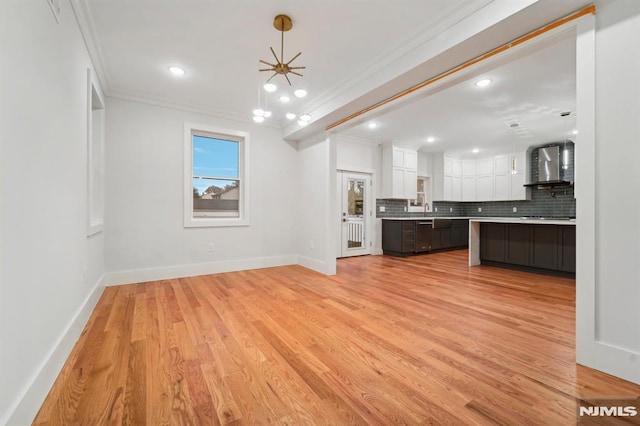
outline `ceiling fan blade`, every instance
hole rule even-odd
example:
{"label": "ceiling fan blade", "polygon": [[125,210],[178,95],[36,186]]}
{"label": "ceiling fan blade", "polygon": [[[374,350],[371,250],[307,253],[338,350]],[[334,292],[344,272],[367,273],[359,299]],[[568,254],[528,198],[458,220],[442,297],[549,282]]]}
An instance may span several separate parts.
{"label": "ceiling fan blade", "polygon": [[273,66],[272,68],[269,68],[259,69],[260,72],[265,71],[274,71],[274,70]]}
{"label": "ceiling fan blade", "polygon": [[270,66],[273,67],[277,66],[275,65],[263,60],[259,60],[259,62]]}
{"label": "ceiling fan blade", "polygon": [[290,70],[289,72],[298,76],[302,77],[303,75],[297,72],[293,71]]}
{"label": "ceiling fan blade", "polygon": [[284,75],[290,86],[292,86],[292,84],[290,80],[289,79],[287,74],[284,74]]}
{"label": "ceiling fan blade", "polygon": [[270,49],[273,55],[276,60],[276,63],[279,64],[280,64],[280,62],[275,52],[271,46]]}
{"label": "ceiling fan blade", "polygon": [[288,65],[292,63],[295,59],[301,55],[301,52],[300,52],[294,56],[291,60],[286,63],[286,65]]}
{"label": "ceiling fan blade", "polygon": [[289,70],[302,69],[306,69],[306,66],[301,66],[297,67],[289,67]]}

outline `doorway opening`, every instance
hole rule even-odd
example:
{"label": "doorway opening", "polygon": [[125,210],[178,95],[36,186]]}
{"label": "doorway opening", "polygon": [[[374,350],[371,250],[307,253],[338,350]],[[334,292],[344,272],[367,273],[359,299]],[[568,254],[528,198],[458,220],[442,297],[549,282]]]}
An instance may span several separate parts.
{"label": "doorway opening", "polygon": [[371,254],[372,245],[371,236],[371,224],[373,217],[371,197],[371,175],[367,174],[342,171],[339,171],[337,177],[338,189],[338,203],[340,207],[339,245],[337,253],[337,258]]}

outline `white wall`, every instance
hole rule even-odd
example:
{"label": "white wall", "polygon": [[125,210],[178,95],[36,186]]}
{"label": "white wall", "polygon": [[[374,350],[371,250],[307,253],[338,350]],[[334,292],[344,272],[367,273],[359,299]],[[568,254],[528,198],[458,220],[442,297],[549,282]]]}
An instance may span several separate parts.
{"label": "white wall", "polygon": [[[297,153],[295,148],[281,139],[279,130],[246,122],[240,122],[111,98],[107,98],[106,195],[106,260],[109,284],[119,284],[182,276],[296,263],[297,171]],[[250,132],[251,145],[250,160],[250,227],[183,228],[183,126],[185,122]],[[214,242],[215,253],[208,253],[209,242]]]}
{"label": "white wall", "polygon": [[336,273],[336,237],[337,233],[335,215],[337,210],[336,193],[336,142],[333,136],[327,139],[319,138],[298,142],[298,156],[297,160],[298,170],[297,184],[298,200],[296,208],[297,222],[297,249],[300,264],[316,271],[330,275]]}
{"label": "white wall", "polygon": [[0,424],[27,424],[31,422],[81,331],[101,291],[100,282],[104,272],[102,234],[87,239],[86,155],[87,139],[87,69],[92,67],[69,2],[61,1],[60,25],[56,22],[46,1],[13,1],[1,1],[0,26],[2,44],[0,61],[1,115],[0,192],[1,196],[0,313]]}
{"label": "white wall", "polygon": [[[595,49],[595,124],[585,136],[579,121],[580,132],[576,147],[577,192],[578,241],[577,356],[578,362],[639,383],[640,378],[640,224],[638,220],[640,172],[637,162],[640,157],[640,83],[637,78],[640,73],[640,58],[637,47],[640,42],[640,2],[633,0],[597,1]],[[577,163],[584,155],[582,142],[595,130],[593,153],[586,153],[586,158],[590,159],[590,169],[584,170],[585,162]],[[580,175],[593,183],[592,194],[580,182]],[[583,217],[590,227],[585,229],[582,223]],[[579,120],[584,119],[579,109]]]}

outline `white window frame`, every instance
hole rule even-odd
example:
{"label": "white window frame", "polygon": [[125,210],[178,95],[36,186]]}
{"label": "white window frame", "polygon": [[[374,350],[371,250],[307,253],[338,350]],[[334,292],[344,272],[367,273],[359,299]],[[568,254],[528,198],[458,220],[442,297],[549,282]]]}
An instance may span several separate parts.
{"label": "white window frame", "polygon": [[[249,171],[250,151],[250,132],[239,131],[192,123],[184,123],[184,226],[185,227],[220,227],[249,226],[250,175]],[[193,204],[193,132],[202,132],[227,137],[231,140],[238,141],[239,145],[238,161],[239,165],[238,173],[240,182],[239,189],[239,217],[194,217]]]}

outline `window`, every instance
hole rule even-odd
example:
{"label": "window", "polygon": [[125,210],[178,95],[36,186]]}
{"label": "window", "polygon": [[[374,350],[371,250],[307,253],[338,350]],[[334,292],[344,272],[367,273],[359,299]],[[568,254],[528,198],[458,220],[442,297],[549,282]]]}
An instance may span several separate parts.
{"label": "window", "polygon": [[185,123],[185,212],[184,227],[211,226],[235,226],[248,225],[248,158],[249,134],[245,132],[232,131]]}

